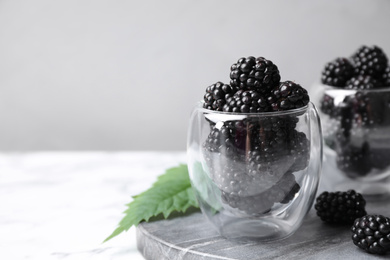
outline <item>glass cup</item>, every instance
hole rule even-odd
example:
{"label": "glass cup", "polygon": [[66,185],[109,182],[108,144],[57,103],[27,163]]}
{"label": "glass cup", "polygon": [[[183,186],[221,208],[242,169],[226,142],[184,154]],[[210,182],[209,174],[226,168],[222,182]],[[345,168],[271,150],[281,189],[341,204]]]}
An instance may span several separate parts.
{"label": "glass cup", "polygon": [[270,240],[283,238],[291,234],[298,229],[314,201],[320,177],[322,162],[322,138],[320,120],[314,105],[310,103],[305,107],[289,111],[260,113],[233,113],[213,111],[202,108],[201,102],[193,111],[190,120],[187,145],[188,165],[191,182],[202,212],[222,236],[229,238],[247,238],[259,240]]}
{"label": "glass cup", "polygon": [[339,190],[343,190],[354,189],[358,192],[363,194],[367,199],[371,196],[378,197],[389,194],[390,188],[390,88],[386,88],[366,90],[349,90],[332,87],[320,84],[318,88],[322,90],[319,96],[318,103],[320,108],[325,146],[326,174],[332,175],[330,179],[334,180],[335,188]]}

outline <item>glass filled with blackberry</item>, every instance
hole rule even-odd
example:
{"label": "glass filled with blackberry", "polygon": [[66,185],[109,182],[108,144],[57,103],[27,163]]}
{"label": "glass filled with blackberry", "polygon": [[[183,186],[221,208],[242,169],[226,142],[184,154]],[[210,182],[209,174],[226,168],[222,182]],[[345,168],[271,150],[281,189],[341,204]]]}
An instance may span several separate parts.
{"label": "glass filled with blackberry", "polygon": [[304,217],[312,206],[318,186],[322,162],[322,138],[319,118],[314,105],[310,102],[307,91],[298,84],[291,81],[282,81],[277,66],[265,58],[246,57],[231,66],[230,85],[219,82],[207,87],[204,100],[195,107],[190,119],[187,148],[188,154],[188,165],[192,186],[203,213],[222,235],[229,238],[253,238],[263,240],[268,240],[284,238],[298,229]]}
{"label": "glass filled with blackberry", "polygon": [[350,58],[338,58],[327,63],[322,73],[321,84],[317,87],[321,90],[318,100],[318,104],[323,124],[323,131],[325,146],[326,163],[324,165],[324,172],[329,175],[336,185],[334,189],[353,189],[369,197],[371,195],[375,197],[390,193],[390,70],[387,57],[383,50],[376,46],[362,46]]}

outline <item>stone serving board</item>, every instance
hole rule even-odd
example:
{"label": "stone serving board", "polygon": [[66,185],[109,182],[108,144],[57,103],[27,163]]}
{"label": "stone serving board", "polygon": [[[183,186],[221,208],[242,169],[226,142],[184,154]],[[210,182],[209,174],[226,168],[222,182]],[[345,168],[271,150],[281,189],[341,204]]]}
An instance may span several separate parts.
{"label": "stone serving board", "polygon": [[[137,228],[137,248],[147,260],[200,260],[223,259],[227,260],[286,259],[327,259],[331,260],[340,259],[390,259],[390,253],[384,256],[371,255],[355,246],[352,241],[350,227],[334,226],[323,223],[316,215],[316,211],[312,208],[306,217],[301,227],[291,236],[282,240],[267,242],[230,240],[221,237],[213,227],[200,212],[195,212],[183,216],[175,217],[165,220],[158,220],[140,224]],[[325,190],[332,191],[336,183],[343,180],[329,163],[324,164],[322,177],[317,195]],[[369,214],[378,214],[390,216],[390,197],[384,197],[380,199],[373,197],[366,197],[367,201],[366,210]]]}
{"label": "stone serving board", "polygon": [[[369,254],[355,246],[352,242],[350,227],[326,225],[317,217],[314,208],[309,213],[298,231],[286,239],[267,242],[229,240],[220,236],[202,214],[198,212],[179,217],[163,220],[159,220],[147,223],[141,223],[137,228],[137,248],[147,260],[176,260],[183,259],[187,260],[212,259],[238,260],[267,259],[327,259],[331,260],[338,259],[390,259],[390,255],[378,256]],[[370,214],[379,214],[390,216],[390,204],[383,200],[379,202],[368,202],[366,209]]]}

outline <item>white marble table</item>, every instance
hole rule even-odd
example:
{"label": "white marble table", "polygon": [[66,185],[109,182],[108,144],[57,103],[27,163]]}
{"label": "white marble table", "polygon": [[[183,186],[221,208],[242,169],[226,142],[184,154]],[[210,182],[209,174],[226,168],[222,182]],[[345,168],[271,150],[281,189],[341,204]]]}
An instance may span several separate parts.
{"label": "white marble table", "polygon": [[116,228],[117,224],[124,215],[120,214],[126,209],[125,204],[131,201],[131,196],[139,193],[150,187],[158,175],[162,174],[166,168],[175,166],[179,163],[185,163],[186,157],[184,152],[36,152],[32,153],[6,153],[0,154],[0,259],[12,260],[17,259],[64,259],[68,260],[81,259],[129,259],[134,260],[143,259],[136,246],[135,227],[103,244],[102,241]]}

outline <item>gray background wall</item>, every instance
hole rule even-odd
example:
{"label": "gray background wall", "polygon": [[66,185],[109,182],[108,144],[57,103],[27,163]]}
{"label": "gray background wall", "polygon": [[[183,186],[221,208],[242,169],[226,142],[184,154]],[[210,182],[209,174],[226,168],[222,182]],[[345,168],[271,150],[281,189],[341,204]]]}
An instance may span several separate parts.
{"label": "gray background wall", "polygon": [[362,44],[376,44],[390,55],[390,0],[331,0],[238,1],[228,0],[158,1],[78,1],[74,0],[60,1],[40,0],[30,1],[0,0],[0,151],[51,150],[184,150],[189,113],[194,104],[203,97],[205,87],[217,81],[229,82],[229,66],[242,56],[264,56],[278,65],[284,80],[293,80],[308,88],[311,93],[317,91],[311,86],[319,79],[323,64],[336,57],[349,55]]}

